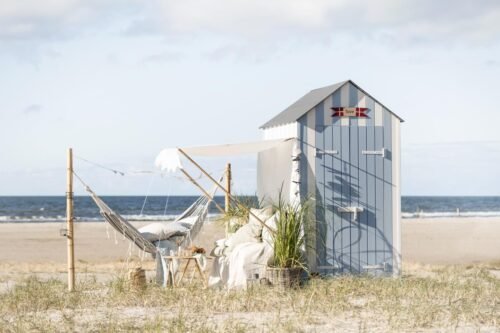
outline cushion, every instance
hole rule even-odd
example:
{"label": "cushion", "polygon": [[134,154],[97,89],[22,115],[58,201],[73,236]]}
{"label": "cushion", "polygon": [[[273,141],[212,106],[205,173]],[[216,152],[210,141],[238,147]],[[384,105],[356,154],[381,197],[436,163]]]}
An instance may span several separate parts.
{"label": "cushion", "polygon": [[155,222],[138,229],[142,236],[151,241],[155,241],[164,240],[174,236],[182,236],[186,235],[189,229],[176,222],[168,223]]}
{"label": "cushion", "polygon": [[[256,216],[263,222],[264,222],[272,216],[272,208],[273,207],[270,206],[260,209],[251,208],[250,211]],[[262,229],[263,227],[261,222],[255,217],[251,214],[249,214],[249,218],[248,225],[250,225],[252,229],[254,236],[260,238],[262,233]]]}
{"label": "cushion", "polygon": [[[262,233],[262,241],[265,242],[270,245],[273,246],[273,236],[271,232],[268,228],[263,228]],[[266,226],[267,226],[273,230],[276,230],[276,220],[279,216],[278,212],[272,216],[265,221]]]}
{"label": "cushion", "polygon": [[212,250],[210,254],[212,256],[219,257],[224,255],[224,251],[226,247],[225,245],[226,239],[220,239],[215,242],[215,246]]}
{"label": "cushion", "polygon": [[223,239],[216,240],[215,242],[215,246],[218,247],[224,248],[225,246],[226,239],[223,238]]}
{"label": "cushion", "polygon": [[242,243],[251,242],[260,242],[260,238],[255,232],[255,226],[247,224],[238,229],[235,233],[226,240],[225,244],[227,248],[225,253],[231,252],[234,248],[236,246]]}

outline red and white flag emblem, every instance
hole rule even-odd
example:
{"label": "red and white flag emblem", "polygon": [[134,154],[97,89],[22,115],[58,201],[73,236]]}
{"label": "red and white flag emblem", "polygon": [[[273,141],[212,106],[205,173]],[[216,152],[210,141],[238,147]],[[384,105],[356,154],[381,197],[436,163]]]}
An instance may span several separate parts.
{"label": "red and white flag emblem", "polygon": [[368,117],[365,112],[369,109],[368,108],[362,107],[331,107],[332,112],[333,110],[332,117]]}

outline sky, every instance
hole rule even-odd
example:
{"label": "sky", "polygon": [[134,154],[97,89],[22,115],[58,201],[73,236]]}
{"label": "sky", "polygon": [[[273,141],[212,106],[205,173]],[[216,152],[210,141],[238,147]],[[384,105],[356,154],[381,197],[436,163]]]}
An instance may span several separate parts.
{"label": "sky", "polygon": [[[122,177],[86,162],[82,158],[123,171],[152,170],[155,157],[161,148],[259,140],[263,134],[257,128],[313,88],[351,79],[405,120],[402,126],[402,194],[407,195],[500,195],[500,114],[499,110],[500,64],[500,2],[484,0],[471,1],[391,0],[372,1],[322,0],[99,0],[36,0],[14,1],[0,0],[0,195],[65,195],[66,148],[74,147],[76,172],[99,193],[120,195],[139,194],[194,194],[198,191],[190,184],[177,178],[135,173]],[[232,158],[236,193],[255,194],[255,157]],[[222,172],[226,160],[201,159],[201,163],[215,174]],[[84,193],[82,186],[75,186],[76,194]]]}

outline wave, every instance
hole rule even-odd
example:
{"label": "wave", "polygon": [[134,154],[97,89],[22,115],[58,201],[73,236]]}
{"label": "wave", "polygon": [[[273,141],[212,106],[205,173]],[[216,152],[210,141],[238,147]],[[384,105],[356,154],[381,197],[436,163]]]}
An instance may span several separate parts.
{"label": "wave", "polygon": [[[458,217],[500,217],[500,211],[476,211],[462,212],[458,213],[449,211],[450,212],[402,212],[402,218],[406,219],[413,218],[435,218]],[[29,217],[23,216],[0,216],[0,223],[28,223],[35,222],[39,223],[50,222],[65,222],[67,217],[58,215],[59,216],[33,216]],[[178,215],[121,215],[126,219],[130,221],[173,221]],[[99,216],[95,216],[91,217],[76,217],[76,222],[104,222],[103,218]],[[219,214],[208,214],[208,220],[214,220],[221,216]]]}
{"label": "wave", "polygon": [[[39,223],[50,222],[65,222],[67,217],[63,216],[33,216],[29,217],[23,216],[0,216],[0,223],[12,223],[35,222]],[[130,221],[173,221],[178,215],[121,215],[126,219]],[[105,220],[99,216],[98,217],[95,216],[91,217],[76,217],[75,220],[77,222],[102,222]],[[208,221],[217,218],[221,214],[208,214]]]}
{"label": "wave", "polygon": [[460,212],[455,211],[453,212],[412,212],[414,213],[406,212],[402,212],[402,218],[435,218],[456,217],[496,217],[500,216],[500,211],[472,211],[464,212],[460,211]]}

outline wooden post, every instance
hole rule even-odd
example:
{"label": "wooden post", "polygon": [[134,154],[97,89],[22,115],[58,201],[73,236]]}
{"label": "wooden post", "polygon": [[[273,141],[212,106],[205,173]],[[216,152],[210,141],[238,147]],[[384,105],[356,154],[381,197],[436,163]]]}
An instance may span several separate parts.
{"label": "wooden post", "polygon": [[226,190],[227,192],[225,194],[225,209],[226,213],[229,212],[230,206],[231,183],[232,178],[231,171],[231,163],[227,163],[226,168]]}
{"label": "wooden post", "polygon": [[74,240],[73,217],[73,157],[72,150],[73,149],[69,148],[67,154],[67,184],[66,199],[67,231],[66,235],[67,239],[67,255],[68,277],[68,288],[69,292],[74,291],[75,279],[74,252]]}

